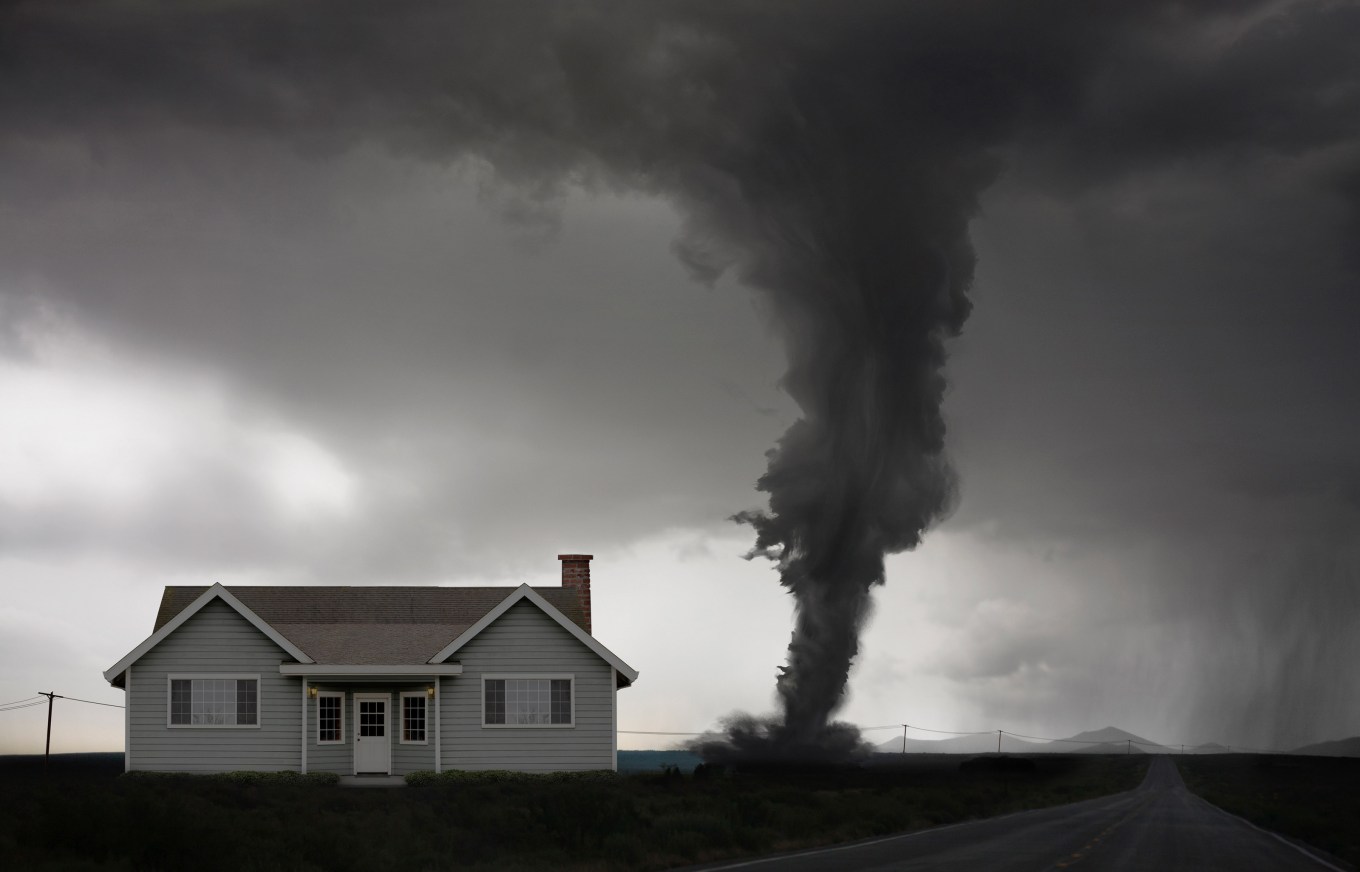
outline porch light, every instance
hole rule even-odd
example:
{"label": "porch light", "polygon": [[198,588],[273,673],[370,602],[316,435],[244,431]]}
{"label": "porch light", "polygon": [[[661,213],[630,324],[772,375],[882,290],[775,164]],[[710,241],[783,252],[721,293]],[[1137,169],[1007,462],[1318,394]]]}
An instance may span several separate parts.
{"label": "porch light", "polygon": [[316,698],[318,693],[318,688],[314,685],[308,687],[308,696],[312,698]]}
{"label": "porch light", "polygon": [[435,695],[435,687],[431,685],[426,687],[426,694],[428,698],[433,699]]}

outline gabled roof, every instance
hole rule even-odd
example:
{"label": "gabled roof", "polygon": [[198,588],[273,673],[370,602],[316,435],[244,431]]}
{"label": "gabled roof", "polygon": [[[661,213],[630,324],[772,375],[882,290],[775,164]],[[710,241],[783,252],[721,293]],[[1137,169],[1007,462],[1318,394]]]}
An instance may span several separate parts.
{"label": "gabled roof", "polygon": [[[514,591],[507,587],[460,587],[242,586],[229,589],[240,601],[319,664],[374,665],[400,663],[423,663],[494,609]],[[156,621],[159,628],[208,588],[196,587],[166,587]],[[582,620],[578,597],[562,587],[537,588],[539,595],[575,624]]]}
{"label": "gabled roof", "polygon": [[159,622],[153,633],[116,664],[104,673],[105,679],[111,682],[120,677],[127,667],[141,657],[208,604],[218,599],[233,609],[292,657],[302,663],[314,662],[307,654],[291,642],[219,583],[207,588],[202,588],[202,592],[170,619],[164,622]]}
{"label": "gabled roof", "polygon": [[[423,586],[233,586],[229,590],[270,624],[337,624],[354,623],[472,625],[515,590],[505,586],[458,587]],[[164,591],[154,629],[158,629],[209,588],[202,586],[167,586]],[[556,586],[534,588],[541,596],[574,622],[583,623],[577,598],[567,589]]]}
{"label": "gabled roof", "polygon": [[441,650],[429,659],[429,663],[442,663],[468,643],[513,606],[525,599],[532,603],[615,669],[622,680],[622,685],[626,686],[635,681],[639,673],[624,662],[575,623],[570,620],[535,589],[525,584],[516,589],[500,603]]}
{"label": "gabled roof", "polygon": [[152,635],[103,675],[116,686],[128,667],[209,603],[221,599],[300,663],[327,666],[373,666],[397,664],[440,664],[514,605],[526,599],[616,669],[622,687],[632,683],[639,674],[582,629],[582,613],[576,592],[560,587],[351,587],[224,587],[220,584],[210,587],[166,586]]}

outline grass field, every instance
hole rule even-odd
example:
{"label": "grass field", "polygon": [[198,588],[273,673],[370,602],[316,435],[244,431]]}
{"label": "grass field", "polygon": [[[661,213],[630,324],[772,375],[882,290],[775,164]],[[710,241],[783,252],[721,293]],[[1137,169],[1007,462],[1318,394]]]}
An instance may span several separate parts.
{"label": "grass field", "polygon": [[7,868],[43,870],[328,870],[545,869],[605,870],[660,869],[709,860],[863,838],[1080,799],[1132,788],[1144,775],[1147,758],[1046,756],[1022,770],[978,765],[962,770],[959,756],[910,755],[855,770],[745,774],[591,774],[576,777],[487,774],[436,778],[432,784],[396,789],[343,789],[298,778],[271,780],[207,776],[121,776],[121,756],[73,755],[55,760],[47,775],[33,758],[0,758],[0,779],[6,788],[8,812],[0,820],[0,854]]}
{"label": "grass field", "polygon": [[1339,758],[1273,755],[1224,754],[1175,758],[1187,786],[1201,797],[1264,828],[1300,839],[1360,868],[1360,758]]}

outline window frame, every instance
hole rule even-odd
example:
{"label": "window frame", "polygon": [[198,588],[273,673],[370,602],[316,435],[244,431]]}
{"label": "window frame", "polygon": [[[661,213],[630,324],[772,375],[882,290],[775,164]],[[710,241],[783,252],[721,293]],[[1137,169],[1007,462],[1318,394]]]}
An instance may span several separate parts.
{"label": "window frame", "polygon": [[[202,729],[215,730],[260,729],[263,722],[262,689],[259,673],[252,674],[242,673],[166,673],[166,726],[170,729]],[[256,722],[252,724],[180,724],[172,723],[173,682],[177,680],[213,680],[215,679],[250,680],[256,681]]]}
{"label": "window frame", "polygon": [[[399,707],[400,713],[399,720],[398,743],[404,745],[425,745],[429,744],[431,706],[425,690],[416,691],[404,691],[399,693]],[[420,740],[407,740],[406,705],[405,700],[408,698],[418,698],[422,700],[423,712],[422,735],[425,737]]]}
{"label": "window frame", "polygon": [[[316,745],[321,746],[346,745],[345,708],[345,701],[346,695],[345,691],[319,690],[316,696],[316,708],[315,712],[316,728]],[[321,705],[320,700],[324,698],[336,698],[340,699],[339,708],[339,740],[322,740],[321,735]]]}
{"label": "window frame", "polygon": [[[576,725],[576,702],[577,696],[575,688],[576,676],[572,673],[483,673],[480,682],[481,725],[483,729],[574,729]],[[532,724],[504,723],[495,724],[486,722],[486,681],[506,679],[566,680],[570,682],[570,722],[559,724],[554,723]]]}

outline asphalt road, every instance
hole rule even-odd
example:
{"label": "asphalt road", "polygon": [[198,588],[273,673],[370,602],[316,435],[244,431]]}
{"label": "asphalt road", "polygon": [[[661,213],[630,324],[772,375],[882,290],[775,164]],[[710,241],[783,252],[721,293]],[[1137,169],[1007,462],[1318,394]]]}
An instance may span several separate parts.
{"label": "asphalt road", "polygon": [[1046,872],[1053,869],[1080,872],[1151,870],[1158,872],[1271,872],[1317,872],[1342,868],[1222,811],[1189,792],[1171,758],[1156,757],[1139,788],[1109,797],[831,848],[704,867],[708,869],[740,869],[755,872],[870,872],[874,870],[935,870],[947,872]]}

